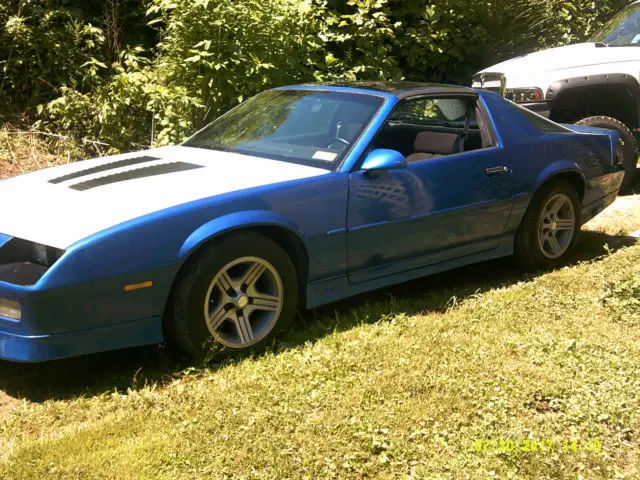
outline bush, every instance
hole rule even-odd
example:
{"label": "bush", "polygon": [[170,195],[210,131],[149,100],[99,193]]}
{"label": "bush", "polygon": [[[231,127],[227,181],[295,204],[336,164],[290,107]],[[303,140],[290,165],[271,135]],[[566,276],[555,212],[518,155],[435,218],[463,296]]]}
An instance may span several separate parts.
{"label": "bush", "polygon": [[[286,84],[315,81],[363,79],[402,79],[468,84],[472,73],[499,60],[536,49],[584,39],[612,12],[627,2],[612,0],[597,3],[585,0],[509,0],[487,3],[458,0],[215,0],[151,0],[147,13],[158,32],[159,42],[153,51],[130,48],[110,66],[111,76],[100,75],[103,64],[88,52],[82,53],[82,81],[64,83],[55,77],[61,95],[40,109],[42,127],[101,139],[121,150],[149,144],[152,115],[157,118],[157,139],[159,143],[176,142],[241,101],[265,89]],[[97,30],[92,30],[96,46],[104,41]],[[81,62],[71,54],[68,68]],[[75,40],[85,30],[72,30]]]}
{"label": "bush", "polygon": [[101,80],[114,74],[110,64],[118,58],[120,50],[132,45],[151,45],[154,38],[153,31],[145,25],[146,20],[142,6],[148,0],[4,0],[0,6],[0,121],[4,117],[8,120],[18,121],[33,114],[34,107],[59,96],[62,88],[72,88],[85,93],[90,92],[99,85]]}
{"label": "bush", "polygon": [[93,76],[102,65],[98,62],[86,64],[99,52],[105,39],[101,30],[89,24],[84,24],[65,9],[51,9],[40,3],[10,1],[8,5],[0,5],[0,68],[2,72],[0,83],[0,103],[5,114],[17,114],[58,95],[60,86],[65,85],[90,89]]}

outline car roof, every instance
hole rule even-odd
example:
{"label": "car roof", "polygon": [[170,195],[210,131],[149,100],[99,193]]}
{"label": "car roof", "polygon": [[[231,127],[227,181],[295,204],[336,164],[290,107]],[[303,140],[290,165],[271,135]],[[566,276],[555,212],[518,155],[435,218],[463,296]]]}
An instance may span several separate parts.
{"label": "car roof", "polygon": [[352,89],[360,91],[366,91],[390,94],[399,98],[427,94],[478,94],[477,90],[467,87],[445,84],[401,81],[347,81],[343,82],[335,82],[313,83],[283,87],[289,89],[303,88],[308,89],[322,89],[337,90]]}

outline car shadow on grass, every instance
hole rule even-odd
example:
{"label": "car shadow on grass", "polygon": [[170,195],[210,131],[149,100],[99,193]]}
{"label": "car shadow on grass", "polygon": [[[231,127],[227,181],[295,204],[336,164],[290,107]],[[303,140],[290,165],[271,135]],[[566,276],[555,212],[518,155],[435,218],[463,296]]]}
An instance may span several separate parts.
{"label": "car shadow on grass", "polygon": [[[510,258],[480,263],[363,294],[323,307],[300,313],[294,327],[273,348],[277,352],[315,341],[337,331],[347,330],[363,323],[380,321],[381,317],[401,314],[414,315],[426,312],[444,312],[452,305],[473,295],[533,278],[546,272],[524,273],[517,268]],[[162,386],[174,380],[193,364],[173,347],[162,345],[109,352],[38,364],[22,364],[0,361],[0,391],[12,398],[40,402],[52,399],[68,399],[140,388],[151,383]],[[612,236],[597,232],[585,232],[581,236],[572,263],[594,261],[621,248],[635,244],[639,239],[623,236]],[[213,369],[239,360],[230,357],[219,364],[208,365]]]}

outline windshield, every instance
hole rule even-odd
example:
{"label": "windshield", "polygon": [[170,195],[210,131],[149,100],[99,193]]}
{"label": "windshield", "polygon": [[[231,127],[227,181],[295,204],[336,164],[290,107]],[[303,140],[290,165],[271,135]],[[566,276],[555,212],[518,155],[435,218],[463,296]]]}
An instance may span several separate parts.
{"label": "windshield", "polygon": [[216,120],[185,142],[185,146],[227,151],[325,168],[334,169],[372,119],[376,112],[384,102],[383,98],[372,95],[326,91],[300,90],[271,90],[255,96]]}
{"label": "windshield", "polygon": [[640,5],[634,4],[624,9],[607,22],[600,31],[595,34],[591,41],[598,43],[603,43],[609,46],[640,46]]}

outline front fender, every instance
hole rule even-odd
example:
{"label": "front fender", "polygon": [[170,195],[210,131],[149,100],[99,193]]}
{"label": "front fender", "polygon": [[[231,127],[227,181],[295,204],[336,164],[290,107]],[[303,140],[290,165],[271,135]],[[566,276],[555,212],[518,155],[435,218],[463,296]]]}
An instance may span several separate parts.
{"label": "front fender", "polygon": [[288,218],[274,212],[262,210],[251,210],[231,213],[214,219],[200,226],[192,233],[189,236],[182,245],[178,254],[178,259],[183,260],[204,243],[214,237],[237,229],[255,226],[275,226],[283,228],[302,238],[303,234],[298,226]]}

